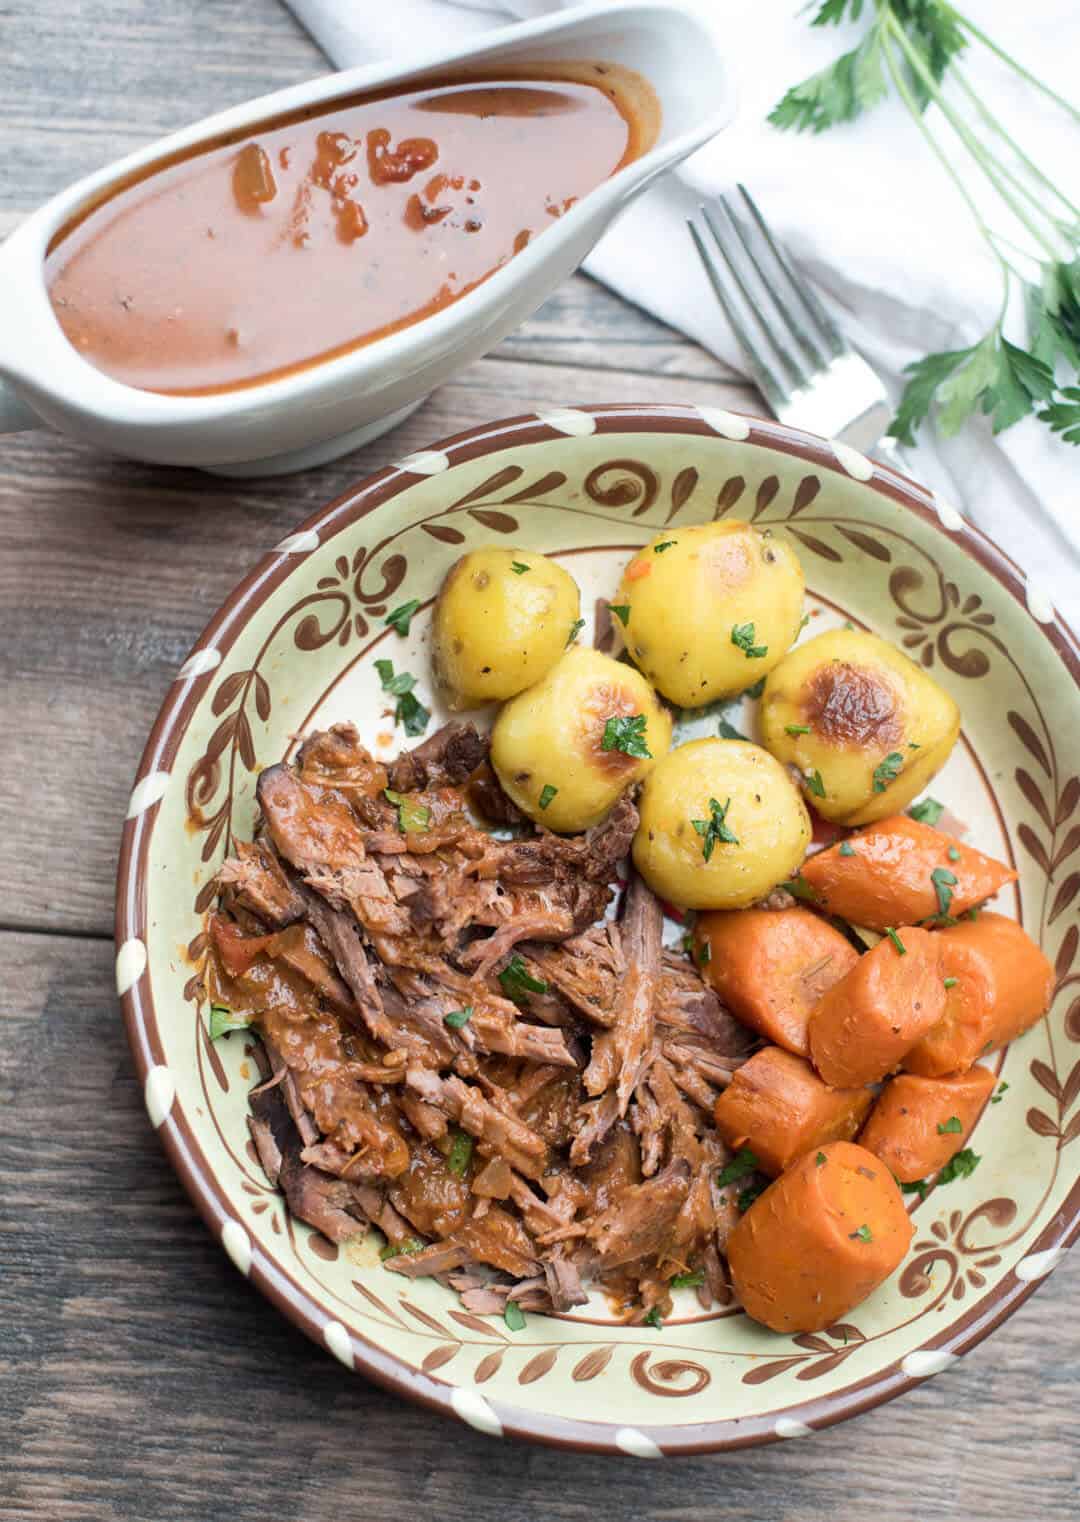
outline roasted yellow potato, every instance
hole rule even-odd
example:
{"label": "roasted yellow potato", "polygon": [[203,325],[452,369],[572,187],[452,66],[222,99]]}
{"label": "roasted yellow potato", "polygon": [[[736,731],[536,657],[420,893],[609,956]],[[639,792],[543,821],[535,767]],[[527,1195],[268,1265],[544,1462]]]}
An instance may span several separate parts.
{"label": "roasted yellow potato", "polygon": [[555,832],[573,832],[587,829],[604,818],[624,790],[647,774],[670,745],[672,719],[644,678],[634,668],[589,648],[575,646],[565,652],[543,679],[504,705],[496,718],[491,737],[491,761],[506,792],[524,813]]}
{"label": "roasted yellow potato", "polygon": [[919,794],[948,758],[959,734],[960,712],[955,702],[928,675],[891,644],[870,633],[836,629],[822,634],[792,650],[767,678],[760,711],[761,735],[771,754],[800,773],[805,791],[817,812],[829,820],[848,825],[866,824],[901,811]]}
{"label": "roasted yellow potato", "polygon": [[684,745],[669,753],[647,777],[640,801],[640,822],[633,846],[634,864],[653,892],[680,907],[699,909],[737,909],[753,903],[798,870],[812,836],[808,812],[787,771],[762,748],[743,740],[702,739]]}
{"label": "roasted yellow potato", "polygon": [[732,520],[665,531],[635,555],[624,570],[615,603],[622,634],[632,658],[658,690],[672,702],[693,709],[748,688],[774,668],[797,637],[801,621],[804,579],[798,558],[786,543],[745,523]]}
{"label": "roasted yellow potato", "polygon": [[580,615],[579,587],[567,571],[538,552],[491,546],[469,552],[452,565],[442,584],[434,609],[432,655],[435,686],[452,710],[473,708],[514,696],[545,676],[566,648]]}

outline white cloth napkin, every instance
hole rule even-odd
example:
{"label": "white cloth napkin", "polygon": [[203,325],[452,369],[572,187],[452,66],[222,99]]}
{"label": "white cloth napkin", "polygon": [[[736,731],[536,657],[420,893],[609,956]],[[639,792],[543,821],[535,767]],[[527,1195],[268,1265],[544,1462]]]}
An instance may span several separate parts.
{"label": "white cloth napkin", "polygon": [[[930,351],[966,346],[984,334],[1001,303],[998,273],[958,193],[901,106],[890,101],[856,123],[815,136],[776,131],[764,118],[785,90],[851,46],[857,28],[809,28],[806,6],[791,0],[695,0],[722,34],[741,102],[737,123],[638,201],[594,250],[584,268],[619,293],[699,341],[736,373],[744,373],[742,357],[698,263],[685,229],[685,217],[706,194],[741,180],[748,185],[774,230],[849,338],[899,397],[904,365]],[[1062,443],[1030,417],[997,438],[981,417],[946,442],[924,427],[909,468],[955,504],[1024,568],[1031,583],[1074,623],[1080,615],[1080,448]],[[388,6],[357,5],[354,0],[286,0],[332,61],[341,68],[408,51],[416,38],[463,38],[562,7],[566,0],[392,0]],[[1074,202],[1080,201],[1080,129],[993,59],[972,47],[965,65],[971,81]],[[1009,0],[966,0],[972,19],[1068,100],[1075,98],[1075,61],[1080,55],[1080,9],[1075,0],[1039,0],[1037,27],[1030,10]],[[928,117],[953,152],[952,137],[931,111]],[[967,184],[979,178],[954,148]],[[1021,237],[994,209],[995,228]]]}

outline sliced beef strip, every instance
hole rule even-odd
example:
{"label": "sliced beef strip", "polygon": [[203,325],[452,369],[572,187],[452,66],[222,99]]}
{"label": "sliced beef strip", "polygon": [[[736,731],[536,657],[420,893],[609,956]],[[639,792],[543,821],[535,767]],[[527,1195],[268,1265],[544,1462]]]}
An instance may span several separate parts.
{"label": "sliced beef strip", "polygon": [[334,725],[305,739],[297,755],[297,770],[304,780],[323,786],[332,787],[351,795],[355,792],[379,798],[386,787],[388,780],[386,768],[375,760],[362,744],[355,726],[347,722]]}
{"label": "sliced beef strip", "polygon": [[412,750],[403,752],[390,768],[390,785],[393,790],[403,793],[433,787],[458,786],[465,783],[473,773],[487,758],[490,743],[488,736],[480,734],[473,724],[451,721],[445,725]]}
{"label": "sliced beef strip", "polygon": [[458,1268],[468,1263],[472,1257],[470,1251],[464,1244],[449,1239],[428,1246],[421,1251],[389,1256],[384,1261],[384,1267],[390,1271],[412,1279],[432,1276]]}
{"label": "sliced beef strip", "polygon": [[489,762],[483,762],[468,784],[468,796],[470,804],[481,817],[493,824],[508,827],[524,826],[528,823],[527,818],[517,807],[503,789],[499,780]]}
{"label": "sliced beef strip", "polygon": [[525,958],[533,977],[543,979],[592,1024],[609,1028],[615,1021],[614,1007],[616,991],[625,971],[618,931],[612,923],[598,925],[555,946],[519,944],[518,951]]}
{"label": "sliced beef strip", "polygon": [[557,877],[568,877],[580,882],[608,885],[615,875],[615,868],[629,853],[638,822],[638,812],[632,800],[624,794],[603,822],[579,836],[559,836],[545,831],[533,839],[494,843],[490,849],[497,876],[506,884],[516,886],[542,885]]}
{"label": "sliced beef strip", "polygon": [[321,1232],[332,1242],[339,1243],[366,1229],[368,1219],[358,1202],[354,1187],[301,1161],[302,1140],[282,1094],[283,1085],[264,1086],[250,1094],[250,1104],[255,1120],[266,1127],[280,1158],[277,1182],[285,1195],[291,1213]]}
{"label": "sliced beef strip", "polygon": [[593,1059],[584,1076],[585,1088],[593,1097],[602,1093],[615,1081],[619,1116],[623,1116],[652,1050],[654,1011],[659,982],[663,912],[659,901],[635,872],[629,881],[620,931],[626,970],[615,997],[613,1028],[593,1037]]}
{"label": "sliced beef strip", "polygon": [[253,1114],[248,1114],[247,1119],[248,1127],[258,1158],[269,1183],[274,1187],[278,1185],[283,1159],[272,1130],[267,1121],[258,1118]]}
{"label": "sliced beef strip", "polygon": [[253,843],[237,842],[235,855],[224,862],[218,871],[217,880],[227,896],[252,913],[268,928],[282,928],[302,918],[305,911],[303,899],[287,877],[277,856],[267,842],[257,841]]}
{"label": "sliced beef strip", "polygon": [[513,1167],[528,1177],[540,1179],[546,1166],[548,1150],[545,1142],[520,1121],[498,1108],[477,1088],[456,1077],[443,1078],[428,1069],[410,1068],[407,1073],[407,1083],[422,1100],[441,1109],[465,1130],[506,1157]]}
{"label": "sliced beef strip", "polygon": [[580,1167],[588,1162],[594,1149],[607,1135],[618,1119],[618,1099],[614,1090],[609,1089],[601,1097],[581,1106],[579,1113],[580,1124],[571,1146],[570,1159],[573,1166]]}
{"label": "sliced beef strip", "polygon": [[588,1232],[588,1240],[602,1268],[609,1269],[642,1258],[654,1258],[664,1249],[670,1239],[676,1220],[689,1192],[690,1168],[684,1160],[678,1158],[653,1178],[620,1191],[609,1206],[595,1218]]}
{"label": "sliced beef strip", "polygon": [[578,1270],[571,1260],[559,1253],[542,1261],[549,1295],[555,1310],[565,1312],[575,1306],[587,1303],[588,1297],[582,1286]]}

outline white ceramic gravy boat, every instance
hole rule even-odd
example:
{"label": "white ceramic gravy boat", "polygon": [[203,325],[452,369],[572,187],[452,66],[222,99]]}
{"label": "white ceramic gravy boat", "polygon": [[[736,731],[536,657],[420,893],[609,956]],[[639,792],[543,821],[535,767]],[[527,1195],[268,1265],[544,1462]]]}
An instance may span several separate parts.
{"label": "white ceramic gravy boat", "polygon": [[[690,9],[664,1],[568,10],[472,39],[468,45],[345,71],[253,100],[167,137],[78,182],[32,214],[0,248],[0,433],[47,425],[111,451],[154,462],[194,466],[224,474],[249,475],[286,472],[325,462],[393,427],[454,372],[480,356],[537,309],[555,286],[574,270],[618,213],[656,178],[722,130],[733,114],[732,90],[715,40]],[[591,191],[508,263],[457,302],[401,331],[291,374],[243,389],[199,396],[175,396],[136,389],[106,376],[80,356],[57,323],[44,282],[44,259],[52,237],[88,200],[165,155],[295,110],[389,85],[404,87],[460,68],[557,60],[610,61],[645,74],[659,98],[664,120],[655,147]]]}

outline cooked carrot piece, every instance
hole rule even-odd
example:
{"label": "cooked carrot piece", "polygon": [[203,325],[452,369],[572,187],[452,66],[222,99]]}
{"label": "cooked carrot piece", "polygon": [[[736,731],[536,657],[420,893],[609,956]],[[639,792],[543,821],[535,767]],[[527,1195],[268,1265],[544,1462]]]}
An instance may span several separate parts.
{"label": "cooked carrot piece", "polygon": [[977,905],[1017,878],[1017,873],[961,841],[904,815],[895,815],[850,836],[846,841],[813,855],[804,863],[800,874],[811,887],[821,908],[853,923],[877,930],[916,924],[946,912],[955,917]]}
{"label": "cooked carrot piece", "polygon": [[736,1017],[771,1041],[800,1056],[806,1056],[808,1016],[824,993],[856,964],[859,955],[839,931],[808,909],[793,908],[780,910],[752,909],[710,912],[699,915],[695,929],[696,959],[701,971]]}
{"label": "cooked carrot piece", "polygon": [[777,1332],[815,1332],[833,1324],[874,1291],[901,1262],[914,1233],[898,1187],[887,1168],[870,1152],[847,1141],[837,1141],[806,1154],[751,1204],[728,1238],[726,1250],[734,1286],[748,1315]]}
{"label": "cooked carrot piece", "polygon": [[1003,915],[981,912],[976,920],[965,920],[934,935],[941,949],[943,979],[954,980],[945,992],[945,1006],[941,1020],[923,1036],[904,1058],[904,1067],[925,1077],[969,1070],[979,1056],[1018,1037],[1047,1012],[1054,988],[1054,970],[1040,948],[1015,921]]}
{"label": "cooked carrot piece", "polygon": [[937,1079],[902,1073],[891,1080],[880,1096],[859,1139],[859,1144],[876,1155],[900,1183],[911,1183],[944,1166],[964,1145],[996,1083],[996,1075],[984,1067],[975,1066],[967,1073]]}
{"label": "cooked carrot piece", "polygon": [[715,1123],[723,1139],[735,1150],[746,1147],[754,1153],[762,1171],[777,1176],[811,1148],[818,1148],[834,1140],[852,1140],[869,1111],[873,1097],[870,1089],[829,1089],[804,1059],[773,1045],[755,1054],[737,1070],[715,1105]]}
{"label": "cooked carrot piece", "polygon": [[826,993],[811,1015],[808,1029],[811,1061],[825,1082],[833,1087],[850,1088],[876,1082],[897,1067],[916,1042],[941,1019],[946,1004],[939,946],[940,936],[911,926],[882,940],[859,960],[854,968]]}

